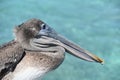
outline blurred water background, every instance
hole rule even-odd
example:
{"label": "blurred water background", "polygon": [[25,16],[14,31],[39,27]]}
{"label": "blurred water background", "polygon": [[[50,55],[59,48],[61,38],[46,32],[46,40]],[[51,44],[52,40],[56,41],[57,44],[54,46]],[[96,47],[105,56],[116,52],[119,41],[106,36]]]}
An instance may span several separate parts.
{"label": "blurred water background", "polygon": [[74,57],[66,53],[66,57],[63,63],[59,68],[52,72],[51,72],[44,77],[43,80],[120,80],[120,1],[118,0],[0,0],[0,44],[2,44],[9,41],[13,39],[14,37],[12,32],[14,27],[19,24],[20,24],[25,21],[32,18],[37,18],[42,20],[55,29],[55,30],[69,39],[73,41],[82,47],[92,52],[100,57],[104,59],[105,63],[104,65],[99,65],[101,64],[87,62]]}

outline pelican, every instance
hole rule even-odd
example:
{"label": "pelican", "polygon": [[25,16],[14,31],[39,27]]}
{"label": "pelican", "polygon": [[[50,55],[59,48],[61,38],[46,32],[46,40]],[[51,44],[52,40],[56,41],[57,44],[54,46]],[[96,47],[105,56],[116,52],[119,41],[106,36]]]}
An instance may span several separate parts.
{"label": "pelican", "polygon": [[7,43],[0,46],[0,80],[33,80],[40,79],[47,73],[57,68],[63,61],[65,57],[65,52],[67,52],[79,58],[87,61],[94,62],[103,63],[103,60],[93,54],[92,54],[86,50],[83,49],[71,41],[68,40],[59,34],[53,29],[47,25],[47,24],[42,21],[38,19],[31,19],[19,25],[14,28],[15,39]]}

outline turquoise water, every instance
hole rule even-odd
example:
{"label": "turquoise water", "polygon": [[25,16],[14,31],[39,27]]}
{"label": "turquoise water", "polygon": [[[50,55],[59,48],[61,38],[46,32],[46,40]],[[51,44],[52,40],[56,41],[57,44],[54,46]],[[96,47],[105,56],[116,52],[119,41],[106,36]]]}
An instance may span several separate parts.
{"label": "turquoise water", "polygon": [[63,63],[59,68],[52,72],[46,75],[43,80],[120,80],[120,36],[120,1],[118,0],[0,0],[0,44],[2,44],[13,39],[12,33],[13,29],[16,25],[20,24],[25,21],[32,18],[37,18],[42,20],[55,29],[55,30],[69,39],[73,41],[82,47],[92,52],[100,57],[104,59],[105,63],[104,65],[99,65],[101,64],[87,62],[74,57],[66,53],[66,57]]}

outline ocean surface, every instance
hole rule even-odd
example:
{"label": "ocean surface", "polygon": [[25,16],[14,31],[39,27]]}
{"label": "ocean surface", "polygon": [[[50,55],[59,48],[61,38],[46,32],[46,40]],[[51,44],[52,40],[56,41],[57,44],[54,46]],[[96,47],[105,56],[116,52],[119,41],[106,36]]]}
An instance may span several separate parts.
{"label": "ocean surface", "polygon": [[104,59],[104,65],[101,65],[101,64],[84,61],[66,53],[66,57],[62,65],[54,71],[49,73],[45,76],[44,76],[43,80],[120,80],[120,0],[0,0],[0,44],[2,44],[11,40],[14,38],[13,33],[13,28],[16,26],[29,19],[34,18],[40,19],[47,23],[50,26],[56,30],[56,31],[70,40],[74,41],[75,43],[79,45],[83,48],[86,49],[100,57]]}

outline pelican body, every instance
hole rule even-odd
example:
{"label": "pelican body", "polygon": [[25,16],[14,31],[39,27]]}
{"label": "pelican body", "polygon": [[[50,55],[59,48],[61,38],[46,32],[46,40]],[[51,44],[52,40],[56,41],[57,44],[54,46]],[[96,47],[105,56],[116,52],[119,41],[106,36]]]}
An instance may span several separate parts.
{"label": "pelican body", "polygon": [[77,45],[63,37],[45,23],[42,21],[38,19],[31,19],[27,21],[26,22],[19,25],[14,28],[15,39],[5,44],[0,47],[0,80],[35,80],[39,78],[40,79],[47,73],[57,68],[63,61],[65,56],[65,52],[67,52],[79,58],[87,61],[94,62],[102,63],[103,61],[103,60],[87,51],[81,48]]}

